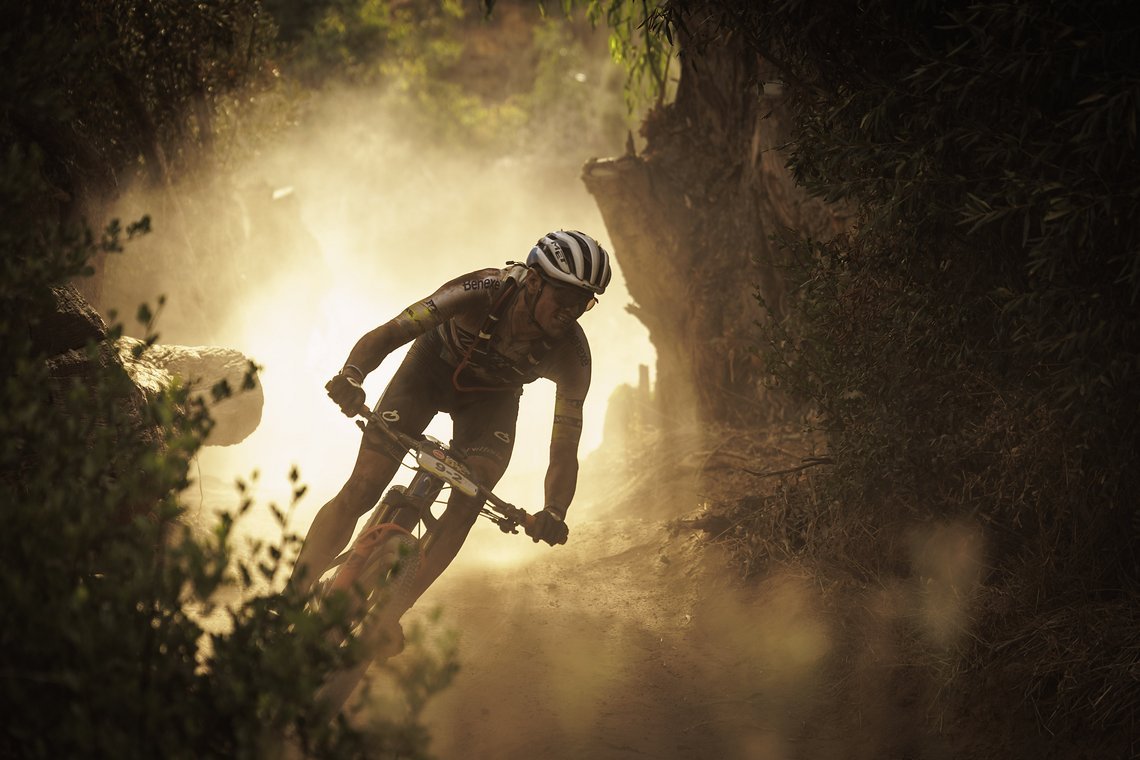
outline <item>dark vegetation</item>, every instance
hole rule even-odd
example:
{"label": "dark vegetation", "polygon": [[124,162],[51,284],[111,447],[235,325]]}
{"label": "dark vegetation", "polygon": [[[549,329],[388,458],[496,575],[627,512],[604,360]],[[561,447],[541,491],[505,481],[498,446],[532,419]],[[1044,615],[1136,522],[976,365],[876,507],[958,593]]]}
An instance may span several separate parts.
{"label": "dark vegetation", "polygon": [[[673,39],[696,64],[716,49],[771,65],[786,97],[791,165],[801,186],[853,212],[855,222],[836,238],[804,239],[794,230],[777,231],[788,290],[760,348],[775,381],[827,435],[832,465],[812,467],[767,493],[740,499],[717,526],[750,575],[781,562],[804,562],[850,590],[925,579],[915,527],[957,528],[984,539],[980,574],[949,582],[968,619],[952,643],[926,641],[912,620],[899,633],[935,688],[923,706],[949,732],[984,734],[1016,755],[1054,744],[1059,754],[1084,745],[1109,756],[1133,754],[1140,662],[1137,544],[1138,291],[1136,114],[1140,97],[1140,47],[1124,3],[863,3],[851,6],[719,0],[660,4],[585,3],[618,32],[613,45],[646,83],[661,88]],[[311,700],[318,678],[340,656],[323,645],[322,631],[337,622],[303,615],[299,599],[265,591],[293,538],[235,561],[229,518],[204,537],[181,529],[177,497],[209,419],[179,391],[140,403],[104,339],[60,347],[42,339],[62,284],[75,278],[96,296],[101,261],[149,225],[89,232],[98,207],[137,183],[168,189],[155,218],[187,239],[186,253],[231,251],[222,233],[177,227],[190,183],[208,184],[194,203],[217,203],[217,169],[267,131],[302,117],[306,86],[383,81],[439,136],[503,146],[523,135],[556,132],[568,140],[593,127],[589,91],[559,89],[575,31],[549,25],[533,37],[514,85],[474,92],[460,41],[488,33],[479,14],[458,4],[234,1],[193,4],[122,1],[9,4],[0,12],[0,138],[0,369],[5,383],[0,422],[0,549],[6,610],[0,629],[0,685],[8,711],[0,754],[27,756],[249,756],[287,730],[314,755],[360,753],[362,735],[322,723]],[[412,717],[369,738],[371,752],[416,755],[427,743]],[[203,637],[197,615],[221,589],[238,599],[223,632]],[[83,373],[61,376],[52,360],[68,350],[88,360]],[[417,695],[438,683],[422,672],[405,683]],[[531,5],[499,2],[494,16],[537,11]],[[153,337],[153,315],[144,309],[140,330]],[[219,204],[218,231],[231,222]]]}
{"label": "dark vegetation", "polygon": [[1140,286],[1140,177],[1136,127],[1140,96],[1140,32],[1123,2],[904,3],[884,1],[823,7],[809,2],[677,2],[662,5],[656,20],[688,43],[682,53],[697,61],[725,47],[774,65],[791,117],[790,165],[799,184],[856,215],[846,232],[829,239],[806,239],[795,230],[770,230],[781,242],[790,300],[766,329],[762,351],[775,383],[804,402],[810,423],[826,432],[834,467],[811,469],[764,499],[744,499],[731,513],[727,539],[752,574],[778,560],[806,562],[857,589],[923,575],[911,535],[922,526],[967,526],[984,540],[980,574],[952,587],[970,614],[963,637],[948,651],[914,639],[914,651],[939,686],[928,708],[950,733],[982,732],[1017,755],[1050,745],[1056,753],[1133,754],[1140,689],[1138,453]]}
{"label": "dark vegetation", "polygon": [[[104,324],[66,284],[73,282],[97,298],[104,260],[139,242],[153,225],[185,239],[184,254],[211,249],[225,268],[226,235],[190,229],[185,212],[194,199],[185,188],[225,189],[224,165],[287,100],[275,56],[288,63],[319,59],[319,43],[294,26],[280,39],[266,6],[250,0],[195,4],[122,1],[8,3],[0,13],[0,145],[0,374],[4,379],[4,403],[0,415],[0,573],[5,611],[0,628],[0,687],[6,715],[0,750],[4,757],[245,757],[278,754],[286,742],[305,756],[424,756],[428,741],[417,717],[426,699],[446,682],[454,666],[425,653],[395,678],[409,709],[394,716],[375,716],[361,727],[329,720],[313,697],[324,675],[360,652],[331,647],[325,633],[345,623],[336,609],[314,615],[297,594],[277,589],[298,539],[288,531],[287,512],[276,508],[283,532],[279,543],[235,545],[235,514],[200,532],[183,525],[179,495],[190,485],[189,465],[211,423],[207,411],[181,388],[147,399],[129,379],[114,342],[128,327]],[[136,185],[161,190],[155,215],[93,231],[102,207]],[[365,14],[364,3],[307,4],[320,32],[334,13]],[[411,11],[392,13],[384,33],[395,37],[421,27]],[[156,312],[143,305],[130,329],[155,341]],[[357,59],[379,67],[386,38],[381,33]],[[63,302],[77,304],[67,336],[58,332]],[[223,203],[212,217],[222,232],[232,221]]]}

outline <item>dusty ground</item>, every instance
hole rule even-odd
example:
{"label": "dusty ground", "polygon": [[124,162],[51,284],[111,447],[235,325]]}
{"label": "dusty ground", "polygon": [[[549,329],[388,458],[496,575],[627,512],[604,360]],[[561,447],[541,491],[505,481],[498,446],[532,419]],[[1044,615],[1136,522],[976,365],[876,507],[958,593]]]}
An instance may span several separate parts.
{"label": "dusty ground", "polygon": [[[811,579],[783,573],[754,586],[737,582],[721,554],[690,531],[671,529],[661,521],[609,519],[578,527],[569,546],[550,550],[541,560],[508,569],[459,568],[424,599],[442,610],[442,624],[456,630],[461,668],[452,685],[430,702],[424,718],[433,736],[432,750],[441,758],[807,758],[938,757],[937,753],[910,754],[915,727],[906,716],[851,704],[850,693],[833,682],[835,662],[849,657],[836,625]],[[406,624],[425,617],[412,613]]]}
{"label": "dusty ground", "polygon": [[433,748],[441,758],[755,757],[758,749],[777,742],[772,717],[757,708],[756,664],[738,647],[710,641],[711,621],[704,596],[724,585],[715,563],[689,537],[672,537],[660,523],[626,520],[591,524],[575,531],[573,543],[549,552],[548,559],[509,569],[466,570],[442,586],[431,599],[444,610],[443,622],[458,628],[461,669],[452,686],[431,702],[425,719],[433,734]]}
{"label": "dusty ground", "polygon": [[461,628],[460,655],[463,667],[453,686],[433,703],[427,716],[440,757],[741,757],[741,741],[763,739],[764,727],[748,725],[739,714],[750,696],[741,670],[750,667],[738,653],[711,649],[699,640],[699,586],[713,577],[693,544],[668,540],[663,528],[650,522],[625,521],[596,524],[575,532],[575,544],[550,553],[550,560],[517,569],[466,573],[436,596],[448,619]]}
{"label": "dusty ground", "polygon": [[441,758],[751,758],[938,757],[928,752],[910,754],[898,735],[916,731],[868,705],[856,736],[848,732],[853,717],[848,694],[829,680],[838,652],[835,626],[808,579],[785,574],[747,588],[734,579],[722,556],[689,533],[674,531],[655,521],[609,520],[580,527],[570,545],[549,551],[548,559],[509,569],[464,569],[435,589],[431,601],[443,609],[443,623],[458,630],[461,670],[450,687],[432,700],[424,717],[433,737],[432,750]]}
{"label": "dusty ground", "polygon": [[[924,732],[920,703],[893,646],[888,616],[836,614],[836,597],[808,572],[776,567],[760,582],[743,583],[722,551],[676,521],[700,509],[708,453],[682,460],[671,482],[632,484],[616,510],[586,510],[574,521],[569,544],[531,554],[525,562],[500,568],[461,558],[405,619],[405,628],[427,619],[429,609],[442,611],[442,626],[457,633],[460,669],[451,686],[431,700],[423,717],[432,735],[432,750],[439,758],[756,758],[949,758],[942,741]],[[629,496],[653,492],[655,506],[638,519],[624,515],[634,508]],[[509,545],[526,538],[495,535],[491,538]],[[890,604],[878,593],[862,602]]]}

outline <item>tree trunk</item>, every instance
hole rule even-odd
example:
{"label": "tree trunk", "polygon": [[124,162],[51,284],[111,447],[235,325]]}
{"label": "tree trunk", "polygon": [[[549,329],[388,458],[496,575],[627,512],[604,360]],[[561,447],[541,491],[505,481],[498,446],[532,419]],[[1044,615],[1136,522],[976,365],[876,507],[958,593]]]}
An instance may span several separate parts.
{"label": "tree trunk", "polygon": [[[835,211],[797,189],[786,167],[781,147],[788,139],[779,87],[762,85],[771,67],[724,32],[703,45],[687,46],[692,36],[681,36],[681,73],[676,101],[651,111],[641,128],[647,142],[643,154],[587,162],[582,179],[596,198],[635,306],[630,309],[647,327],[658,354],[656,404],[675,422],[759,423],[784,417],[785,401],[765,388],[757,323],[769,319],[755,297],[759,293],[776,318],[783,316],[786,293],[778,250],[768,237],[789,228],[821,240],[832,236],[845,222]],[[704,30],[689,26],[695,36]]]}

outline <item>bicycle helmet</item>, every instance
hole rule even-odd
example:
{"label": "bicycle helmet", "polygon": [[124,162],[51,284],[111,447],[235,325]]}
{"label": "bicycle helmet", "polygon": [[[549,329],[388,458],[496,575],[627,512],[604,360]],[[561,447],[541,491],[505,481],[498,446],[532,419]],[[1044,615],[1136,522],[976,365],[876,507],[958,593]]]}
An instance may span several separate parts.
{"label": "bicycle helmet", "polygon": [[602,294],[609,283],[612,273],[607,252],[593,238],[579,231],[560,231],[552,231],[539,240],[527,256],[526,265],[537,270],[544,276],[552,280],[573,285],[597,294]]}

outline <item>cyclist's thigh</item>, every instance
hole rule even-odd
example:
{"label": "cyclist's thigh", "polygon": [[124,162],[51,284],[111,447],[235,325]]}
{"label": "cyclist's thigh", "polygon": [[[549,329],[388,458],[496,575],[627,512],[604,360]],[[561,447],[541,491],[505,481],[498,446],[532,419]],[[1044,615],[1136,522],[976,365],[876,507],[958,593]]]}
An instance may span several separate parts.
{"label": "cyclist's thigh", "polygon": [[[412,349],[404,360],[374,407],[374,412],[391,427],[411,436],[419,436],[441,407],[439,369],[434,363],[426,361]],[[404,453],[373,423],[368,424],[361,443],[361,456],[368,452],[383,456],[402,458]]]}
{"label": "cyclist's thigh", "polygon": [[512,454],[516,429],[520,392],[511,391],[481,393],[479,397],[458,406],[452,413],[453,423],[453,448],[472,465],[481,481],[488,487],[493,487],[504,472]]}

